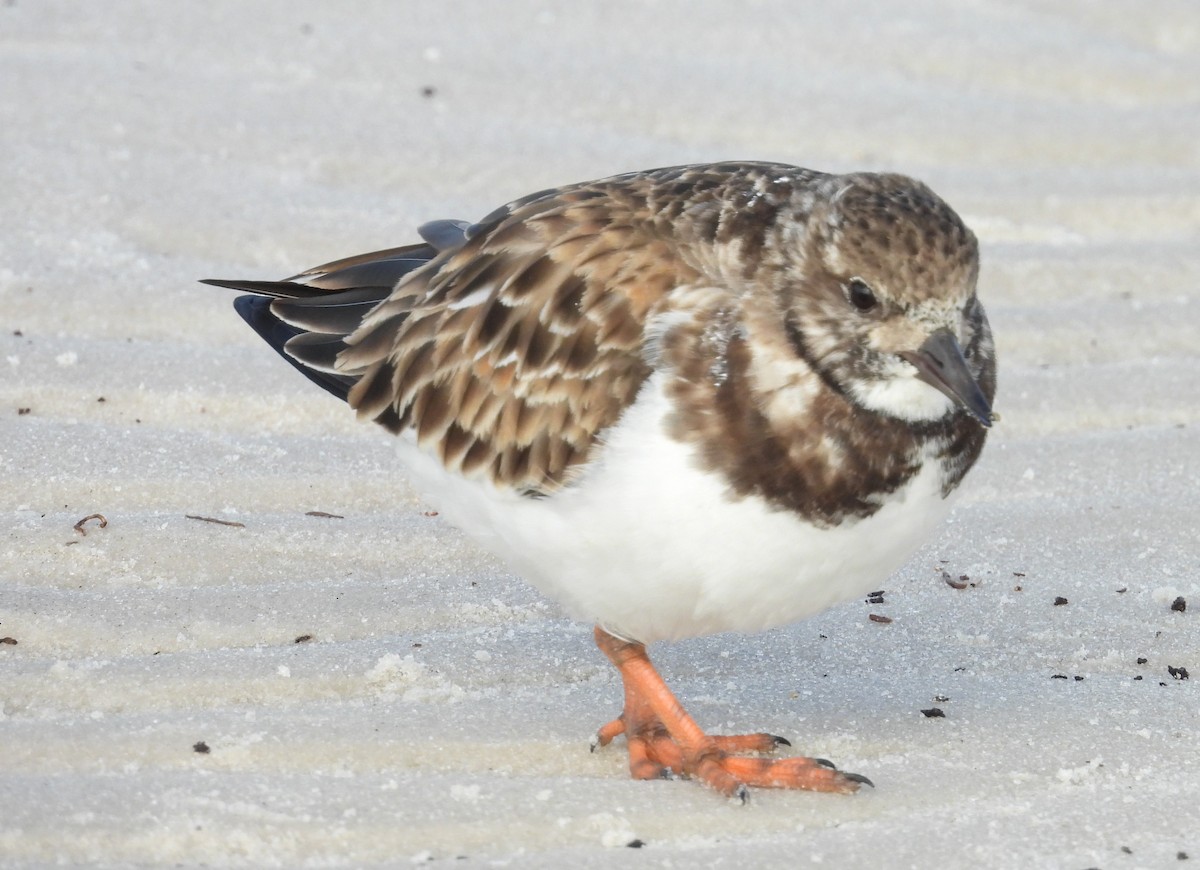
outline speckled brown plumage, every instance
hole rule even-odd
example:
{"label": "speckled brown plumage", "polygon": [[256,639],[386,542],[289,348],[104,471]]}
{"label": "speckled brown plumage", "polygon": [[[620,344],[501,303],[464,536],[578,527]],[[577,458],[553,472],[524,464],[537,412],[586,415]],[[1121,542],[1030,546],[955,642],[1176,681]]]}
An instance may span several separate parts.
{"label": "speckled brown plumage", "polygon": [[[845,379],[868,375],[872,361],[829,340],[845,327],[844,285],[852,273],[895,302],[895,309],[919,307],[952,287],[969,294],[978,267],[974,238],[952,211],[923,185],[901,176],[862,174],[838,177],[777,164],[727,163],[636,173],[534,194],[499,209],[474,226],[444,222],[438,228],[440,252],[425,247],[428,261],[403,275],[394,289],[376,295],[352,330],[330,316],[331,345],[302,336],[289,343],[294,356],[339,353],[325,374],[347,380],[347,400],[361,415],[397,432],[410,429],[448,468],[533,494],[548,494],[570,481],[572,469],[587,461],[598,436],[617,421],[651,374],[646,325],[682,309],[687,287],[714,288],[718,303],[706,316],[651,336],[669,350],[657,357],[677,373],[671,389],[682,403],[670,426],[676,437],[698,444],[706,462],[730,476],[731,494],[755,493],[822,523],[866,514],[914,471],[916,441],[931,438],[951,444],[959,461],[946,486],[954,486],[980,449],[984,432],[963,413],[929,428],[878,416],[847,400]],[[790,367],[799,359],[821,388],[809,397],[819,423],[762,413],[768,397],[756,379],[747,336],[753,332]],[[305,272],[290,282],[310,289],[315,277],[346,292],[338,271],[372,262],[369,254]],[[299,314],[283,300],[272,309],[281,320],[322,335],[320,299]],[[717,323],[734,335],[719,350],[701,340]],[[991,398],[992,369],[981,364],[978,373]]]}
{"label": "speckled brown plumage", "polygon": [[936,443],[935,455],[953,456],[942,489],[948,495],[980,454],[986,431],[966,414],[922,426],[865,412],[824,382],[814,391],[806,414],[773,421],[762,410],[767,402],[753,381],[747,336],[736,334],[719,347],[705,340],[704,330],[676,330],[664,355],[678,373],[670,388],[677,407],[668,427],[675,438],[696,444],[705,467],[724,476],[734,496],[759,495],[777,508],[794,511],[816,525],[832,526],[847,518],[863,518],[880,509],[882,497],[897,490],[919,470],[924,442]]}
{"label": "speckled brown plumage", "polygon": [[464,244],[411,277],[401,293],[387,300],[349,337],[340,362],[343,369],[360,375],[347,400],[363,417],[378,419],[396,431],[412,426],[421,444],[435,448],[446,465],[468,475],[482,474],[503,485],[533,492],[548,492],[565,481],[568,469],[584,460],[597,434],[615,422],[650,373],[641,353],[643,323],[669,289],[697,277],[653,231],[645,199],[634,190],[621,197],[584,187],[542,197],[497,214],[474,230]]}

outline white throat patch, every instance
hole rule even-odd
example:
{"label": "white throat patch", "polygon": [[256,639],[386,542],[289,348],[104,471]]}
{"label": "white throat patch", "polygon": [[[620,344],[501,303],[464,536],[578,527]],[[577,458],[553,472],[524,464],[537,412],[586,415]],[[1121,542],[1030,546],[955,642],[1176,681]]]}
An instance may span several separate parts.
{"label": "white throat patch", "polygon": [[952,411],[955,405],[952,400],[934,387],[917,378],[915,370],[910,374],[904,372],[885,380],[852,382],[849,386],[855,398],[864,408],[895,418],[912,422],[927,422],[939,419]]}

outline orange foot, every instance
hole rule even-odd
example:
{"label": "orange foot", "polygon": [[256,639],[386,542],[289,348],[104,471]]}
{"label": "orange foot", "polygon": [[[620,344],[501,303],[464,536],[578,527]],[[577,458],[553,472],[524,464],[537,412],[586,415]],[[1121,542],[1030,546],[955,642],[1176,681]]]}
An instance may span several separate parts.
{"label": "orange foot", "polygon": [[768,753],[789,741],[766,733],[730,736],[707,736],[687,714],[649,660],[644,645],[619,639],[598,627],[594,630],[597,645],[620,671],[625,691],[625,706],[621,716],[603,726],[593,739],[593,748],[606,745],[623,732],[626,736],[631,774],[635,779],[653,779],[678,775],[694,777],[727,796],[745,802],[748,786],[853,793],[863,784],[873,784],[864,776],[838,771],[829,760],[801,757],[774,759],[737,755],[733,753]]}

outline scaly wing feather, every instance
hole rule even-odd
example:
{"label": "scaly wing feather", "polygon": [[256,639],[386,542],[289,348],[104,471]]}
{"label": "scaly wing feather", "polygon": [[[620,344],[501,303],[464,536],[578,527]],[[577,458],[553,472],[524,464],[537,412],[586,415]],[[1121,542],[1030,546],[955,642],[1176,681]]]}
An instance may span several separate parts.
{"label": "scaly wing feather", "polygon": [[563,485],[571,468],[586,459],[598,434],[616,421],[650,373],[642,348],[647,315],[672,287],[692,281],[697,273],[679,259],[671,243],[657,234],[644,195],[633,181],[613,180],[546,193],[502,209],[468,231],[464,243],[406,279],[348,335],[336,369],[358,379],[346,398],[363,418],[376,420],[395,431],[413,429],[420,445],[435,452],[449,469],[523,491],[545,493]]}

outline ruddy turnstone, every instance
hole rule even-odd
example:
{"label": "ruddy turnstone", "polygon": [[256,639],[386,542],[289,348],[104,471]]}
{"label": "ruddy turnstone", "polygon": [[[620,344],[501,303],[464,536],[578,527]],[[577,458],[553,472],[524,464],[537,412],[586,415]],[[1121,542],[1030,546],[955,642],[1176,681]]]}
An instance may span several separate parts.
{"label": "ruddy turnstone", "polygon": [[647,658],[647,643],[729,631],[752,632],[794,621],[868,591],[904,562],[947,512],[950,496],[980,454],[991,419],[996,367],[989,325],[976,295],[978,252],[974,235],[947,204],[922,183],[894,174],[826,174],[778,163],[720,163],[637,172],[530,194],[475,222],[437,221],[420,228],[423,243],[337,260],[282,281],[208,281],[252,293],[235,300],[236,309],[267,342],[311,380],[396,434],[409,475],[449,518],[578,618],[594,622],[596,643],[618,669],[624,684],[624,710],[596,733],[595,746],[625,734],[632,776],[651,779],[674,771],[744,800],[747,785],[852,792],[867,780],[820,759],[761,757],[786,741],[771,735],[708,736],[682,708]]}

